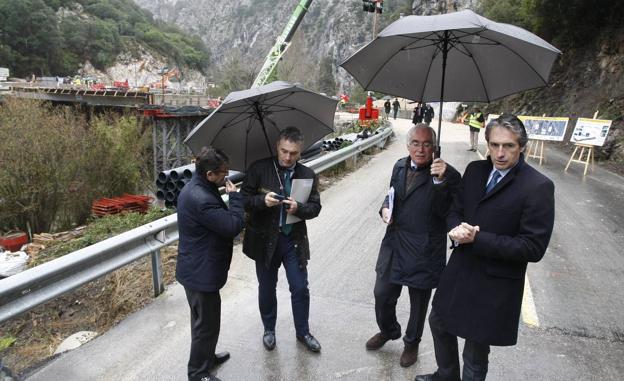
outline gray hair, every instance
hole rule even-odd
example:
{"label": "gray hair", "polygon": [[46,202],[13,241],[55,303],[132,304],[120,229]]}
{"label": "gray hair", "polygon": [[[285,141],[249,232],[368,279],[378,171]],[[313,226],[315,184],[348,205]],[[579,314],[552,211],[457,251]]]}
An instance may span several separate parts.
{"label": "gray hair", "polygon": [[524,125],[520,119],[514,114],[504,113],[497,118],[492,120],[486,127],[485,131],[485,135],[486,141],[490,142],[489,141],[490,136],[492,129],[499,127],[506,128],[518,137],[518,142],[521,148],[525,147],[528,141],[528,136]]}
{"label": "gray hair", "polygon": [[437,138],[435,130],[431,127],[424,123],[420,123],[413,125],[408,131],[406,137],[406,143],[409,144],[411,140],[413,134],[419,129],[426,129],[430,131],[432,137],[432,141],[434,148],[437,148]]}

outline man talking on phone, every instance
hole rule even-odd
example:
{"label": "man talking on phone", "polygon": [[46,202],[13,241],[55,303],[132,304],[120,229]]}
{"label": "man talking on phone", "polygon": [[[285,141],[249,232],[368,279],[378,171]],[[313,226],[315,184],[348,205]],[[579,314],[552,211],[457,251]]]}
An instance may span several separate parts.
{"label": "man talking on phone", "polygon": [[408,156],[398,160],[393,169],[390,186],[394,194],[392,206],[388,195],[384,200],[380,212],[383,222],[388,225],[379,252],[376,268],[377,275],[374,290],[376,320],[380,331],[366,342],[366,349],[371,350],[380,349],[387,341],[399,339],[402,333],[401,328],[396,316],[396,304],[404,285],[408,287],[410,298],[410,315],[403,338],[404,349],[400,358],[400,366],[409,367],[417,361],[418,351],[432,289],[436,287],[446,261],[446,227],[445,220],[454,194],[457,190],[461,176],[456,170],[441,159],[434,157],[436,150],[436,141],[435,130],[423,123],[418,123],[407,132],[407,144]]}
{"label": "man talking on phone", "polygon": [[[295,127],[286,127],[281,132],[276,145],[277,157],[260,160],[252,164],[247,172],[241,190],[245,200],[245,208],[248,213],[248,220],[243,245],[243,252],[256,262],[256,272],[259,285],[258,295],[260,314],[264,326],[263,345],[269,351],[276,347],[276,337],[275,332],[277,313],[276,287],[279,267],[283,264],[289,285],[296,337],[309,351],[317,352],[321,351],[321,345],[311,333],[308,325],[310,298],[308,283],[307,261],[310,257],[306,220],[317,217],[321,209],[320,196],[317,189],[318,179],[314,171],[298,162],[303,146],[303,134]],[[308,199],[303,202],[298,202],[290,195],[292,182],[297,179],[312,179],[312,186]],[[299,220],[293,223],[287,216],[294,216]]]}
{"label": "man talking on phone", "polygon": [[[176,270],[176,278],[184,287],[190,309],[191,321],[191,346],[187,372],[189,381],[220,381],[212,372],[214,368],[228,360],[231,355],[227,352],[215,353],[220,329],[221,301],[219,291],[226,283],[233,252],[233,240],[241,231],[244,225],[243,199],[237,191],[236,186],[226,179],[228,172],[228,157],[221,150],[210,147],[203,147],[195,162],[196,169],[192,179],[182,190],[179,196],[177,208],[179,235],[179,240]],[[222,185],[229,195],[229,206],[223,201],[219,191]]]}

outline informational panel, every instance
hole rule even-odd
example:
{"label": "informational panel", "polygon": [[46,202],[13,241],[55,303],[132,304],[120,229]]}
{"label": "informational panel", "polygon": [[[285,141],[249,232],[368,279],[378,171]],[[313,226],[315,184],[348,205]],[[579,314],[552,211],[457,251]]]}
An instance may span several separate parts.
{"label": "informational panel", "polygon": [[611,125],[612,121],[610,120],[589,119],[585,118],[579,118],[576,123],[570,142],[575,143],[602,146],[604,143]]}
{"label": "informational panel", "polygon": [[537,140],[558,141],[563,141],[566,130],[569,120],[569,118],[557,117],[548,117],[526,116],[522,115],[518,117],[523,123],[530,140],[531,139]]}

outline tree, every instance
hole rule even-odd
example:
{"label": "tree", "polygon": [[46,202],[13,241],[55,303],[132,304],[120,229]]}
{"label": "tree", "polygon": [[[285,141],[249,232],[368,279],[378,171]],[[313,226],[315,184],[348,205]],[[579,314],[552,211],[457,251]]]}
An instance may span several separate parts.
{"label": "tree", "polygon": [[324,93],[330,96],[334,96],[336,93],[336,84],[333,71],[334,67],[333,60],[331,54],[322,59],[319,68],[318,87],[319,91]]}

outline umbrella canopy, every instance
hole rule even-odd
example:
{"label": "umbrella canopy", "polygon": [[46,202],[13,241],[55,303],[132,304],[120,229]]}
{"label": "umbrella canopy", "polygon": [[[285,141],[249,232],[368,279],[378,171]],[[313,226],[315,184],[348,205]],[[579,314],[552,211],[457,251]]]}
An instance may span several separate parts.
{"label": "umbrella canopy", "polygon": [[[376,38],[341,64],[366,90],[373,90],[422,102],[439,101],[473,101],[488,102],[518,92],[547,85],[553,63],[561,52],[556,48],[532,33],[512,25],[494,22],[469,10],[431,16],[407,16],[396,21],[383,30]],[[438,132],[438,144],[441,122],[441,117]]]}
{"label": "umbrella canopy", "polygon": [[277,81],[260,87],[230,93],[219,107],[201,122],[190,132],[185,141],[194,153],[198,153],[202,146],[211,146],[221,149],[229,156],[231,169],[245,171],[250,164],[257,160],[273,156],[272,151],[282,129],[291,126],[298,127],[305,137],[303,150],[333,131],[333,126],[337,100],[309,91],[297,85],[282,81]]}

